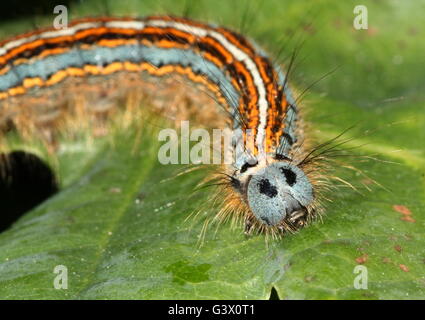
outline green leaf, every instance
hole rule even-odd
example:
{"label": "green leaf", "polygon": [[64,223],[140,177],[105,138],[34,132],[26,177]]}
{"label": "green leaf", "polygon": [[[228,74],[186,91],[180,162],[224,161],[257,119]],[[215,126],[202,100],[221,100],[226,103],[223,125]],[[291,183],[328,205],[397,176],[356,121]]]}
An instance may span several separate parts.
{"label": "green leaf", "polygon": [[[307,41],[301,52],[309,57],[295,69],[294,84],[302,88],[339,64],[339,69],[315,87],[303,105],[311,134],[319,142],[327,141],[353,125],[347,136],[356,138],[343,146],[353,157],[342,159],[384,187],[369,185],[370,179],[338,167],[337,174],[354,185],[366,184],[372,189],[358,188],[361,193],[342,187],[332,195],[323,219],[284,239],[266,242],[263,235],[245,237],[242,227],[233,229],[228,224],[208,231],[203,246],[198,245],[203,220],[186,219],[190,214],[205,206],[211,196],[211,190],[193,194],[196,184],[208,173],[201,170],[178,176],[181,166],[161,165],[157,159],[159,144],[156,131],[150,126],[127,128],[93,143],[63,139],[63,147],[54,159],[48,158],[40,147],[9,142],[16,148],[34,149],[55,167],[62,182],[62,191],[23,217],[11,228],[0,235],[0,297],[7,299],[105,299],[268,299],[273,286],[281,299],[422,299],[425,295],[425,143],[425,122],[422,85],[425,77],[419,66],[425,65],[423,33],[425,22],[419,18],[425,2],[389,1],[383,6],[372,1],[363,1],[369,10],[369,31],[352,29],[354,1],[315,1],[268,1],[261,6],[253,5],[254,23],[247,26],[247,33],[272,52],[277,52],[282,38],[292,29]],[[241,1],[231,5],[226,1],[215,4],[205,1],[192,14],[238,28],[229,6],[244,7]],[[128,8],[112,8],[113,12],[155,12],[159,9],[150,1],[129,2]],[[68,289],[54,289],[55,269],[59,264],[68,268]],[[368,268],[368,289],[356,289],[354,268],[360,264]],[[97,2],[87,2],[76,9],[82,15],[93,12]],[[394,205],[403,205],[412,212],[409,219],[394,209]],[[160,9],[175,13],[181,9],[165,1]],[[219,209],[211,206],[200,214],[212,215]],[[297,36],[293,36],[288,47],[295,47]],[[365,161],[356,155],[377,158]]]}

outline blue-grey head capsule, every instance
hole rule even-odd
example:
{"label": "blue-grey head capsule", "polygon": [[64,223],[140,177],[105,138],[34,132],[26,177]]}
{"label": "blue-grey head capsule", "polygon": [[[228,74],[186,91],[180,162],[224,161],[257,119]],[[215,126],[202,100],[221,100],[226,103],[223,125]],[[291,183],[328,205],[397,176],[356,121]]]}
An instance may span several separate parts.
{"label": "blue-grey head capsule", "polygon": [[253,213],[259,221],[270,226],[276,225],[280,222],[287,216],[296,211],[302,210],[310,204],[314,198],[312,185],[302,170],[295,165],[283,162],[275,162],[263,169],[259,170],[256,174],[252,176],[248,184],[247,195],[249,205]]}

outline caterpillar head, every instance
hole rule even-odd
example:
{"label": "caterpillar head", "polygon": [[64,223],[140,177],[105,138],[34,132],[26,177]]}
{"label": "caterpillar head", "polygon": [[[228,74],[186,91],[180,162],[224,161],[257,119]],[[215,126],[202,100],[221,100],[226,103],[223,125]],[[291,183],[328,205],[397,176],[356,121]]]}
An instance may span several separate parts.
{"label": "caterpillar head", "polygon": [[294,165],[286,162],[274,162],[251,176],[247,186],[247,197],[249,206],[257,219],[261,222],[269,226],[274,226],[280,223],[281,221],[295,212],[305,210],[308,205],[314,200],[313,188],[307,177],[301,169]]}

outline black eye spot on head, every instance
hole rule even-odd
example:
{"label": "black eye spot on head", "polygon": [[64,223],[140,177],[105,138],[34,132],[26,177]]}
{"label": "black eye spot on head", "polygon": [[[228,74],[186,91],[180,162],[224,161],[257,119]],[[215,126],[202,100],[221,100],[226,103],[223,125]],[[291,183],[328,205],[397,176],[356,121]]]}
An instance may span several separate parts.
{"label": "black eye spot on head", "polygon": [[292,187],[296,182],[297,177],[295,171],[294,173],[291,169],[281,168],[280,169],[280,170],[285,176],[287,184]]}
{"label": "black eye spot on head", "polygon": [[278,193],[276,187],[270,183],[268,179],[262,179],[258,184],[259,192],[271,198],[275,197],[277,194]]}

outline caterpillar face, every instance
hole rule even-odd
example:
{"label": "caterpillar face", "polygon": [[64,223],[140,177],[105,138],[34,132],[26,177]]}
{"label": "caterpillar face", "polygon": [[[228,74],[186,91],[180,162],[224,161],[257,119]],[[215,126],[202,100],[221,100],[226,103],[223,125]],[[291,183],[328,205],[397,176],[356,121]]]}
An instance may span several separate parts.
{"label": "caterpillar face", "polygon": [[[242,36],[226,29],[182,18],[152,16],[140,19],[102,18],[91,18],[74,21],[66,30],[46,29],[35,30],[30,36],[24,35],[0,43],[0,112],[4,101],[18,112],[20,103],[15,98],[22,94],[23,102],[35,105],[24,109],[41,109],[33,115],[42,116],[45,108],[38,105],[57,97],[69,98],[75,89],[61,93],[59,84],[67,78],[108,76],[138,73],[151,77],[179,76],[193,82],[194,87],[203,86],[230,116],[231,127],[237,133],[232,139],[236,160],[224,171],[225,182],[238,192],[236,199],[232,193],[220,192],[226,202],[217,217],[226,221],[227,212],[246,213],[246,204],[261,223],[268,226],[283,226],[286,221],[292,221],[309,210],[314,197],[312,185],[302,170],[290,161],[291,148],[300,138],[301,130],[297,130],[298,108],[287,82],[287,75],[267,57],[263,51]],[[45,96],[33,97],[33,88],[48,88]],[[68,104],[68,100],[53,101],[57,108]],[[0,122],[8,123],[9,119],[0,114]],[[296,152],[304,152],[300,143]],[[94,85],[87,81],[87,89]],[[236,210],[227,210],[236,204]],[[28,119],[31,128],[36,126]],[[145,85],[141,80],[140,88]]]}
{"label": "caterpillar face", "polygon": [[255,217],[261,222],[269,226],[276,225],[296,211],[306,210],[306,207],[312,202],[314,198],[312,185],[302,170],[295,165],[283,162],[275,162],[264,168],[259,170],[256,174],[251,176],[247,188],[247,195],[248,203]]}

